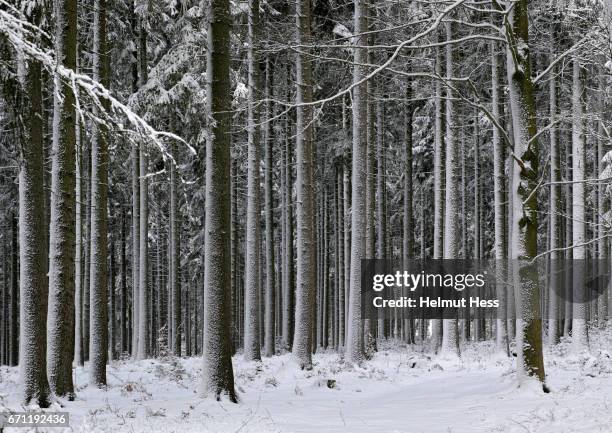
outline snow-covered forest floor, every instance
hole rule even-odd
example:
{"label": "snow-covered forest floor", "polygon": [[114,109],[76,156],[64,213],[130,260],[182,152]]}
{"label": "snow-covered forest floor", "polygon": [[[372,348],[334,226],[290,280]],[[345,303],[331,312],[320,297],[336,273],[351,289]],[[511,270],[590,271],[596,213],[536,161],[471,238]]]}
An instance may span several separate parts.
{"label": "snow-covered forest floor", "polygon": [[[70,411],[71,432],[215,432],[258,432],[352,432],[437,432],[533,432],[612,432],[612,331],[608,330],[591,332],[591,354],[571,355],[567,340],[545,352],[548,383],[552,390],[549,395],[535,389],[516,388],[515,361],[497,353],[492,342],[472,343],[463,347],[461,359],[450,360],[428,355],[421,346],[408,347],[398,342],[384,342],[373,359],[358,367],[346,364],[337,353],[319,353],[314,356],[315,366],[312,371],[298,371],[289,354],[266,359],[260,364],[243,362],[240,355],[234,356],[234,369],[241,402],[237,405],[198,397],[198,388],[202,359],[198,357],[139,361],[115,361],[108,369],[109,385],[107,391],[87,386],[87,367],[77,369],[76,376],[78,396],[76,402],[65,402],[64,410]],[[19,410],[18,368],[1,367],[0,372],[0,407]]]}

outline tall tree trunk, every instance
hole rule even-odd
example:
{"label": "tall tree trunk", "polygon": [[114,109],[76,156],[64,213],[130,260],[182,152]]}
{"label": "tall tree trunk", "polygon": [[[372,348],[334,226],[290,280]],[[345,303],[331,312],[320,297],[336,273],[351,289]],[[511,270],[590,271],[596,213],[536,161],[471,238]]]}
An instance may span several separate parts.
{"label": "tall tree trunk", "polygon": [[85,224],[83,241],[84,255],[84,265],[82,281],[83,290],[82,297],[82,323],[83,345],[83,353],[84,361],[89,361],[90,323],[90,268],[91,244],[90,239],[91,227],[91,183],[90,179],[91,169],[91,150],[89,144],[84,148],[84,183],[86,184],[85,199],[84,201],[85,205],[84,220],[88,223]]}
{"label": "tall tree trunk", "polygon": [[180,279],[180,229],[178,207],[178,183],[176,170],[177,168],[176,164],[178,156],[176,149],[176,144],[171,144],[171,151],[175,161],[170,163],[170,192],[169,215],[170,222],[169,233],[169,249],[171,308],[171,320],[169,324],[171,339],[169,343],[173,354],[177,356],[181,356],[181,336],[182,332],[181,325],[181,301],[182,297]]}
{"label": "tall tree trunk", "polygon": [[117,359],[116,346],[116,298],[115,291],[116,273],[115,250],[114,239],[112,235],[109,238],[110,248],[109,279],[110,279],[108,296],[109,300],[108,335],[108,343],[109,347],[108,354],[108,359],[113,360]]}
{"label": "tall tree trunk", "polygon": [[367,0],[356,0],[354,10],[354,34],[359,36],[354,39],[353,57],[354,61],[353,72],[353,82],[355,86],[353,90],[353,125],[351,201],[352,206],[351,221],[350,279],[348,304],[347,337],[345,355],[348,361],[357,362],[363,360],[364,352],[362,334],[361,299],[361,261],[365,256],[365,227],[366,205],[364,194],[365,184],[367,150],[364,124],[366,126],[366,85],[361,82],[365,74],[362,64],[366,62],[367,52],[361,45],[365,45],[366,37],[362,34],[367,31],[366,18]]}
{"label": "tall tree trunk", "polygon": [[230,206],[225,194],[230,185],[230,121],[231,87],[229,74],[230,62],[230,30],[231,20],[229,0],[212,0],[208,25],[208,61],[207,74],[209,111],[212,115],[212,133],[207,141],[206,162],[205,283],[206,292],[204,320],[203,371],[203,393],[219,398],[225,393],[233,403],[238,401],[234,388],[230,327],[231,323],[231,299],[229,290],[231,279],[230,233],[227,229],[230,223]]}
{"label": "tall tree trunk", "polygon": [[77,366],[84,366],[83,339],[83,300],[84,260],[83,248],[85,240],[83,236],[84,216],[84,211],[85,207],[83,203],[84,198],[83,189],[84,184],[83,157],[83,144],[81,134],[81,126],[77,115],[75,118],[76,166],[76,187],[75,191],[76,201],[75,216],[76,220],[75,237],[76,241],[75,248],[75,330],[74,363]]}
{"label": "tall tree trunk", "polygon": [[[90,287],[90,381],[92,385],[102,386],[106,385],[106,367],[108,356],[108,335],[107,280],[108,276],[107,249],[108,169],[108,132],[105,125],[96,126],[92,135],[91,146],[91,217],[90,228],[91,232]],[[109,63],[106,37],[107,33],[106,24],[107,17],[106,0],[95,0],[94,5],[94,53],[93,72],[94,78],[108,88],[109,82]],[[104,110],[108,109],[108,102],[104,102]]]}
{"label": "tall tree trunk", "polygon": [[259,0],[249,0],[248,39],[248,112],[247,116],[248,144],[247,202],[245,273],[245,306],[244,329],[244,357],[246,361],[261,360],[260,345],[259,311],[260,301],[259,296],[261,288],[260,263],[261,242],[260,219],[261,206],[260,175],[260,156],[261,138],[259,122],[259,109],[256,100],[260,91],[260,57],[255,46],[258,42],[259,22]]}
{"label": "tall tree trunk", "polygon": [[[265,301],[265,323],[264,328],[265,339],[264,350],[265,356],[273,356],[275,352],[275,273],[274,238],[273,197],[273,147],[274,141],[273,130],[268,122],[266,125],[265,148],[265,219],[266,241],[266,278]],[[272,92],[273,78],[273,65],[268,58],[266,65],[266,99],[269,99]],[[271,102],[266,102],[266,118],[270,118],[272,113],[271,106]]]}
{"label": "tall tree trunk", "polygon": [[583,105],[582,95],[583,89],[579,56],[575,54],[573,59],[572,88],[572,184],[573,189],[572,200],[572,236],[573,280],[572,345],[574,350],[581,351],[588,347],[587,323],[588,317],[588,307],[585,274],[587,270],[585,240],[586,242],[585,183],[584,185],[586,162],[584,132]]}
{"label": "tall tree trunk", "polygon": [[[444,216],[444,182],[442,165],[444,160],[444,138],[443,134],[444,122],[444,113],[442,84],[440,80],[436,80],[435,87],[435,116],[434,139],[434,220],[433,247],[433,259],[438,260],[443,258]],[[432,331],[432,342],[434,351],[437,351],[441,343],[442,333],[442,319],[434,318],[431,325]],[[443,59],[442,50],[436,47],[435,72],[438,76],[441,76]],[[438,30],[437,41],[441,40],[440,32]]]}
{"label": "tall tree trunk", "polygon": [[[139,266],[140,260],[140,176],[139,145],[133,144],[131,150],[132,180],[132,309],[131,320],[132,324],[131,331],[131,353],[135,358],[138,350],[140,296],[139,282],[140,276]],[[132,72],[132,93],[136,93],[139,85],[143,80],[139,78],[139,58],[142,54],[139,55],[139,50],[140,44],[133,43],[132,52],[133,61],[131,66]],[[136,40],[139,39],[138,21],[132,4],[130,15],[130,20],[132,37]]]}
{"label": "tall tree trunk", "polygon": [[[22,141],[19,177],[19,236],[21,240],[20,251],[20,334],[19,338],[20,350],[20,381],[23,387],[22,401],[26,405],[33,403],[43,408],[50,406],[50,392],[46,368],[46,354],[45,350],[47,343],[46,329],[48,290],[46,274],[45,237],[45,195],[44,191],[43,108],[41,74],[41,64],[37,61],[30,61],[27,66],[25,87],[28,103],[26,114],[28,113],[26,136]],[[31,11],[30,22],[39,26],[43,12],[40,7],[36,7]],[[0,289],[0,309],[4,310],[5,300]],[[2,364],[2,353],[6,351],[0,342],[0,364]],[[7,321],[5,312],[0,320]],[[5,343],[5,338],[0,338],[1,343]],[[2,271],[7,272],[6,266]]]}
{"label": "tall tree trunk", "polygon": [[344,256],[345,252],[344,237],[344,221],[345,217],[344,210],[344,202],[345,202],[343,181],[344,165],[342,159],[337,168],[336,178],[338,195],[337,206],[337,224],[336,229],[338,236],[338,241],[336,253],[337,257],[336,264],[337,264],[336,273],[336,278],[338,282],[338,291],[337,320],[338,348],[343,348],[345,344],[345,282],[344,273],[345,261]]}
{"label": "tall tree trunk", "polygon": [[[507,300],[504,281],[506,281],[506,269],[507,249],[505,233],[505,226],[506,222],[504,205],[505,197],[504,191],[506,181],[504,159],[504,146],[500,137],[500,131],[494,127],[492,137],[493,154],[494,222],[494,250],[496,271],[499,277],[496,283],[496,295],[500,303],[497,312],[498,316],[496,322],[496,345],[498,350],[504,351],[509,355],[509,350],[507,330],[506,300]],[[499,86],[499,57],[497,51],[499,47],[492,41],[491,46],[491,66],[492,86],[491,90],[492,100],[492,114],[497,121],[501,120]]]}
{"label": "tall tree trunk", "polygon": [[128,325],[127,320],[128,306],[127,283],[127,278],[126,241],[125,226],[126,224],[125,211],[122,211],[121,218],[121,245],[120,256],[121,278],[121,293],[120,300],[121,298],[120,327],[120,340],[121,354],[124,354],[128,352]]}
{"label": "tall tree trunk", "polygon": [[[284,224],[285,228],[284,249],[284,280],[282,293],[283,297],[282,302],[283,307],[282,314],[282,329],[283,343],[285,350],[291,350],[293,342],[293,338],[295,311],[294,251],[293,240],[293,183],[292,154],[293,152],[291,143],[292,130],[289,113],[285,117],[285,159],[283,163],[285,167],[285,220]],[[287,69],[287,78],[289,86],[289,69]],[[289,94],[286,99],[289,100]]]}
{"label": "tall tree trunk", "polygon": [[543,383],[545,379],[545,375],[542,351],[542,338],[541,334],[542,322],[539,311],[540,305],[540,291],[536,267],[527,263],[537,255],[537,197],[534,193],[538,180],[538,152],[535,99],[531,77],[531,66],[528,29],[528,0],[519,0],[511,8],[507,30],[511,43],[507,48],[507,67],[509,94],[512,113],[512,129],[514,136],[514,158],[512,184],[512,242],[513,276],[515,291],[517,316],[516,343],[518,355],[518,367],[519,381],[523,382],[527,377],[534,377]]}
{"label": "tall tree trunk", "polygon": [[[311,59],[307,53],[297,54],[296,71],[297,90],[296,101],[298,105],[296,121],[296,151],[297,173],[296,183],[297,199],[297,269],[294,343],[292,349],[294,358],[300,367],[308,369],[312,368],[312,324],[316,289],[314,203],[314,177],[313,110],[310,105],[304,105],[312,102],[312,80]],[[311,0],[296,0],[296,23],[298,44],[308,46],[311,42]]]}
{"label": "tall tree trunk", "polygon": [[413,143],[412,139],[413,129],[413,103],[411,102],[412,96],[412,82],[408,81],[406,88],[406,95],[407,103],[405,104],[404,127],[405,134],[404,139],[404,156],[403,215],[403,257],[405,264],[414,257],[414,227],[413,204],[413,172],[412,168],[413,152]]}
{"label": "tall tree trunk", "polygon": [[136,356],[138,345],[139,323],[139,310],[140,306],[139,283],[140,243],[140,198],[139,194],[140,190],[139,185],[140,172],[139,151],[138,145],[133,145],[131,151],[132,177],[132,323],[131,332],[132,338],[130,351],[132,355]]}
{"label": "tall tree trunk", "polygon": [[19,333],[19,301],[18,297],[19,293],[19,283],[18,279],[19,267],[19,262],[18,230],[18,223],[17,216],[12,212],[10,213],[11,233],[11,270],[10,289],[11,293],[10,300],[10,317],[9,340],[9,353],[10,357],[9,362],[10,367],[19,365],[19,345],[18,341]]}
{"label": "tall tree trunk", "polygon": [[[376,190],[376,234],[377,246],[376,259],[386,259],[387,245],[386,203],[386,154],[384,146],[384,109],[383,104],[379,98],[376,104],[376,157],[377,163]],[[384,318],[385,312],[381,308],[378,312],[378,323],[377,335],[379,339],[388,337],[385,326],[386,322]]]}
{"label": "tall tree trunk", "polygon": [[[557,120],[557,92],[556,71],[553,67],[549,82],[549,97],[550,121],[552,125],[549,132],[550,144],[550,211],[549,215],[550,233],[550,263],[548,315],[548,344],[553,345],[559,342],[560,335],[559,322],[559,293],[562,288],[561,261],[562,255],[558,250],[561,246],[561,225],[560,215],[562,215],[561,186],[561,162],[557,128],[554,124]],[[551,52],[551,60],[555,56]]]}
{"label": "tall tree trunk", "polygon": [[[150,322],[149,305],[151,296],[148,278],[149,272],[148,247],[148,151],[142,142],[139,147],[139,197],[140,201],[139,210],[139,244],[138,287],[139,296],[138,315],[138,331],[136,359],[146,359],[150,354]],[[146,85],[148,78],[147,33],[144,23],[141,19],[138,38],[139,84],[141,88]]]}
{"label": "tall tree trunk", "polygon": [[[51,209],[49,257],[49,288],[47,366],[51,391],[58,396],[66,396],[73,398],[72,366],[74,346],[74,302],[75,208],[75,129],[76,123],[75,96],[70,85],[60,82],[60,78],[55,76],[55,85],[61,88],[54,93],[53,148],[52,154]],[[69,69],[76,69],[77,7],[77,0],[57,0],[55,6],[56,18],[56,57],[63,60],[63,66]]]}
{"label": "tall tree trunk", "polygon": [[[446,99],[446,120],[445,187],[444,232],[444,259],[457,259],[459,250],[459,231],[457,226],[459,213],[458,168],[458,146],[455,138],[454,111],[452,96]],[[444,318],[443,323],[443,330],[441,352],[446,355],[459,355],[458,332],[458,323],[456,318]],[[452,79],[454,68],[454,56],[452,44],[446,43],[446,79]],[[448,22],[446,26],[446,32],[447,42],[453,39],[453,30],[452,23]]]}

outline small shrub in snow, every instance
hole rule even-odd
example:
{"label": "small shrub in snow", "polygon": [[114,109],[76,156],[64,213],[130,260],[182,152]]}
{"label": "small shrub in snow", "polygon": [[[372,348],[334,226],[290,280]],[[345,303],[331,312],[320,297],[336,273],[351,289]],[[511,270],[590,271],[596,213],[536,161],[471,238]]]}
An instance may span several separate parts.
{"label": "small shrub in snow", "polygon": [[270,377],[265,379],[265,385],[269,387],[277,387],[279,383],[277,379],[274,377]]}

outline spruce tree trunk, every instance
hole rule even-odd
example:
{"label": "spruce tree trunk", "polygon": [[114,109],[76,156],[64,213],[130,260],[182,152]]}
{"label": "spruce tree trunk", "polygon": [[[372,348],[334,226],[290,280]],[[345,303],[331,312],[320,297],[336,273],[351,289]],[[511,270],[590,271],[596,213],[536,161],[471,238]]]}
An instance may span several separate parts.
{"label": "spruce tree trunk", "polygon": [[[0,279],[0,348],[0,365],[5,365],[6,363],[5,358],[7,353],[6,344],[6,332],[8,325],[8,317],[7,311],[8,305],[8,294],[4,282],[4,278]],[[3,254],[2,265],[2,276],[4,277],[6,272],[5,265],[4,255]]]}
{"label": "spruce tree trunk", "polygon": [[[293,181],[292,156],[293,152],[291,143],[292,130],[289,113],[285,117],[285,159],[283,163],[285,167],[285,219],[284,224],[285,228],[284,249],[284,260],[282,300],[282,333],[284,349],[291,350],[293,339],[295,307],[294,255],[293,238]],[[287,72],[289,76],[289,68]]]}
{"label": "spruce tree trunk", "polygon": [[121,301],[120,303],[121,307],[120,314],[120,341],[121,353],[122,355],[128,352],[128,333],[129,333],[127,320],[128,306],[127,283],[127,271],[126,248],[126,224],[125,211],[122,211],[121,218],[121,245],[120,256],[121,278],[121,288],[120,297]]}
{"label": "spruce tree trunk", "polygon": [[[312,369],[312,326],[316,285],[314,194],[313,108],[309,105],[300,105],[312,103],[312,80],[311,59],[306,52],[297,55],[296,70],[297,91],[296,96],[297,109],[296,126],[296,152],[297,172],[296,185],[297,199],[296,203],[297,235],[297,269],[294,343],[292,349],[295,360],[302,369]],[[311,0],[296,0],[296,23],[298,44],[308,46],[311,42]]]}
{"label": "spruce tree trunk", "polygon": [[259,109],[256,100],[260,91],[260,57],[255,46],[258,42],[259,22],[259,0],[249,0],[248,39],[248,107],[247,120],[248,142],[247,195],[245,274],[245,306],[244,329],[244,359],[248,361],[261,360],[260,345],[260,329],[259,324],[261,280],[260,269],[261,237],[260,222],[261,205],[260,176],[260,160],[261,136],[259,122]]}
{"label": "spruce tree trunk", "polygon": [[10,300],[10,317],[9,340],[9,353],[10,357],[9,362],[10,367],[19,365],[19,345],[18,341],[19,333],[19,301],[18,297],[19,291],[19,284],[18,279],[19,267],[18,260],[19,256],[18,237],[18,223],[17,216],[12,212],[10,213],[11,233],[11,270],[10,289],[11,293]]}
{"label": "spruce tree trunk", "polygon": [[84,220],[89,223],[85,224],[83,245],[84,249],[84,269],[82,281],[83,290],[82,299],[82,323],[83,345],[83,353],[84,361],[89,361],[90,321],[90,255],[91,249],[90,234],[91,208],[91,183],[90,179],[91,169],[91,148],[87,146],[83,156],[85,172],[84,181],[86,185],[85,200],[85,216]]}
{"label": "spruce tree trunk", "polygon": [[538,152],[535,99],[531,75],[531,63],[529,47],[528,22],[528,0],[520,0],[514,4],[509,16],[508,39],[512,42],[507,48],[507,67],[509,95],[512,113],[512,129],[514,137],[514,158],[512,184],[512,242],[513,276],[515,291],[517,320],[516,331],[516,343],[518,358],[518,367],[519,383],[530,377],[534,377],[543,383],[545,379],[545,375],[542,351],[542,322],[540,312],[540,289],[538,281],[537,268],[529,263],[537,254],[537,196],[533,193],[538,181]]}
{"label": "spruce tree trunk", "polygon": [[[75,131],[76,123],[75,96],[70,86],[64,83],[56,75],[55,80],[56,86],[62,86],[54,95],[53,143],[52,158],[50,241],[49,248],[49,285],[47,367],[51,390],[55,395],[73,398],[72,363],[74,356],[74,301],[75,283],[74,279],[75,239]],[[56,57],[63,60],[63,65],[69,69],[76,69],[77,7],[77,0],[56,0],[55,11],[58,17],[56,27]],[[59,97],[59,91],[63,95],[63,99]]]}
{"label": "spruce tree trunk", "polygon": [[[274,138],[273,131],[269,122],[266,124],[265,149],[265,201],[266,259],[265,313],[264,336],[265,340],[264,349],[265,356],[273,356],[275,352],[275,270],[274,237],[273,196],[273,150]],[[272,92],[273,76],[273,65],[268,58],[266,72],[266,97],[269,98]],[[271,102],[266,102],[266,118],[270,118],[272,113],[271,107]]]}
{"label": "spruce tree trunk", "polygon": [[[435,81],[435,115],[434,138],[434,220],[433,247],[433,259],[438,260],[443,258],[444,216],[444,181],[442,167],[444,159],[444,138],[443,134],[444,124],[444,112],[442,84],[439,79]],[[442,319],[434,318],[431,322],[431,337],[434,351],[438,351],[442,337]],[[441,48],[436,48],[435,69],[436,75],[442,76],[442,67],[443,57]],[[440,41],[441,37],[438,30],[437,40]]]}
{"label": "spruce tree trunk", "polygon": [[[460,198],[458,188],[458,148],[454,128],[454,107],[452,98],[447,98],[446,103],[446,138],[445,143],[446,147],[445,156],[445,187],[444,232],[444,260],[450,260],[457,259],[459,251],[459,231],[457,226],[459,215],[459,202]],[[458,331],[458,322],[456,318],[444,318],[443,323],[443,332],[440,353],[447,355],[459,355]],[[446,44],[446,76],[448,80],[453,77],[454,56],[452,44]],[[452,23],[448,22],[446,26],[446,32],[447,42],[453,39],[453,32]]]}
{"label": "spruce tree trunk", "polygon": [[[384,146],[384,108],[382,103],[379,99],[376,104],[376,159],[377,163],[376,190],[376,198],[375,202],[376,208],[376,259],[385,259],[387,250],[386,200],[386,156]],[[385,326],[384,309],[378,310],[377,335],[379,339],[388,337],[387,331]]]}
{"label": "spruce tree trunk", "polygon": [[[46,351],[47,337],[46,332],[48,289],[46,274],[45,238],[46,234],[45,225],[44,161],[43,138],[43,108],[41,74],[41,64],[36,61],[29,61],[27,67],[25,89],[27,96],[27,120],[26,137],[22,140],[19,177],[19,237],[21,241],[20,250],[20,334],[19,338],[20,350],[20,381],[23,387],[22,394],[22,402],[26,405],[33,403],[42,408],[50,406],[50,390],[47,378],[46,361]],[[7,317],[5,312],[6,298],[0,289],[1,328],[0,334],[4,332]],[[30,20],[34,25],[40,25],[43,11],[37,6],[31,13]],[[5,352],[5,337],[0,335],[0,364],[3,364],[2,356]],[[2,271],[7,272],[6,265]]]}
{"label": "spruce tree trunk", "polygon": [[149,304],[151,295],[148,278],[149,269],[148,258],[148,180],[147,176],[148,168],[148,157],[146,149],[141,144],[139,157],[140,169],[140,190],[139,194],[140,198],[139,239],[140,241],[139,254],[140,261],[139,266],[139,303],[138,348],[136,356],[137,359],[146,359],[150,354],[150,318]]}
{"label": "spruce tree trunk", "polygon": [[132,356],[136,356],[138,346],[139,324],[139,310],[140,306],[139,283],[140,243],[140,193],[139,183],[140,173],[139,150],[138,145],[133,145],[131,151],[132,177],[132,273],[132,310],[131,320],[132,324],[131,331],[131,352]]}
{"label": "spruce tree trunk", "polygon": [[[108,132],[105,125],[95,126],[92,136],[91,146],[91,206],[90,287],[90,384],[98,386],[106,386],[106,366],[108,358],[108,315],[107,292],[108,276],[107,249],[108,167]],[[106,23],[107,19],[106,0],[95,0],[94,5],[94,54],[93,71],[94,79],[99,80],[107,89],[110,82]],[[103,109],[107,110],[109,105],[105,101]]]}
{"label": "spruce tree trunk", "polygon": [[[496,297],[501,302],[497,310],[496,329],[496,345],[498,350],[504,351],[509,355],[509,350],[507,330],[507,296],[505,288],[506,274],[507,250],[505,231],[506,222],[504,205],[505,197],[504,191],[506,181],[504,159],[504,147],[500,137],[500,131],[494,127],[492,137],[493,156],[494,220],[494,244],[495,266],[498,277],[496,281]],[[495,119],[501,120],[499,86],[499,57],[497,53],[497,45],[492,41],[491,46],[491,66],[492,86],[491,90],[492,102],[492,114]]]}
{"label": "spruce tree trunk", "polygon": [[223,395],[227,395],[232,402],[238,402],[234,387],[230,326],[231,322],[231,295],[228,289],[231,285],[231,264],[230,247],[231,237],[228,229],[230,222],[230,205],[225,194],[230,185],[230,132],[231,86],[229,74],[230,62],[230,32],[231,20],[229,0],[212,0],[208,25],[207,103],[212,116],[212,133],[207,140],[206,163],[205,282],[204,344],[203,349],[204,354],[202,391],[204,395],[210,395],[218,399]]}
{"label": "spruce tree trunk", "polygon": [[[407,102],[405,106],[405,120],[404,129],[405,133],[404,140],[404,170],[403,213],[403,257],[405,264],[414,257],[414,227],[413,204],[413,172],[412,168],[413,152],[413,141],[412,137],[413,131],[413,103]],[[408,81],[406,88],[406,98],[408,102],[412,99],[412,82]]]}
{"label": "spruce tree trunk", "polygon": [[585,274],[587,270],[586,257],[586,248],[584,244],[586,239],[585,186],[584,182],[585,176],[586,162],[584,132],[583,105],[582,97],[583,89],[579,58],[576,54],[572,61],[573,66],[572,81],[572,185],[572,249],[573,269],[572,288],[573,292],[572,331],[572,346],[575,351],[581,351],[588,348],[588,336],[587,331],[588,309]]}
{"label": "spruce tree trunk", "polygon": [[[550,148],[550,211],[549,215],[550,235],[550,260],[548,314],[548,344],[553,345],[558,343],[560,338],[559,319],[559,295],[562,289],[561,259],[563,255],[558,250],[561,246],[561,225],[560,215],[562,215],[561,186],[561,162],[557,127],[553,125],[549,130]],[[557,121],[557,92],[556,70],[552,68],[549,84],[549,97],[550,123],[552,124]]]}
{"label": "spruce tree trunk", "polygon": [[337,309],[337,322],[338,348],[342,349],[345,344],[345,281],[344,272],[345,262],[344,255],[345,251],[344,240],[344,200],[345,202],[343,182],[344,164],[342,159],[337,168],[336,178],[338,195],[337,206],[337,224],[336,228],[338,240],[336,252],[337,257],[336,264],[336,277],[338,284],[337,294],[338,298]]}
{"label": "spruce tree trunk", "polygon": [[[150,316],[149,305],[151,296],[148,278],[149,270],[148,247],[148,153],[144,144],[141,143],[139,149],[139,197],[140,201],[139,210],[139,243],[138,288],[139,293],[138,320],[138,335],[136,359],[146,359],[150,354]],[[138,45],[139,59],[139,85],[141,88],[148,82],[147,33],[145,24],[142,20],[140,24]]]}
{"label": "spruce tree trunk", "polygon": [[83,245],[84,241],[83,234],[84,217],[83,192],[84,179],[83,164],[83,144],[81,140],[81,131],[78,116],[75,118],[76,124],[75,131],[76,149],[76,188],[75,192],[76,198],[76,207],[75,212],[76,222],[75,237],[76,241],[75,248],[75,330],[74,363],[77,366],[84,366],[83,341],[83,282],[84,276],[83,267]]}
{"label": "spruce tree trunk", "polygon": [[[178,215],[177,178],[176,170],[177,168],[174,162],[170,162],[170,190],[169,217],[170,221],[169,236],[169,249],[171,308],[171,320],[169,324],[169,330],[171,328],[169,344],[174,355],[181,356],[181,302],[180,265],[180,239]],[[171,144],[171,151],[176,163],[178,156],[175,144]]]}
{"label": "spruce tree trunk", "polygon": [[366,204],[364,191],[365,187],[367,148],[366,139],[364,135],[366,122],[366,84],[357,84],[363,79],[365,72],[362,64],[366,62],[367,52],[361,46],[365,45],[366,38],[362,34],[367,30],[366,19],[367,0],[356,0],[354,11],[354,34],[358,35],[354,40],[353,57],[354,61],[353,72],[353,83],[356,85],[353,90],[353,124],[351,202],[352,206],[351,221],[350,281],[348,302],[347,336],[345,356],[348,361],[355,362],[361,361],[364,356],[361,309],[361,261],[365,256],[365,241],[366,235],[365,228]]}

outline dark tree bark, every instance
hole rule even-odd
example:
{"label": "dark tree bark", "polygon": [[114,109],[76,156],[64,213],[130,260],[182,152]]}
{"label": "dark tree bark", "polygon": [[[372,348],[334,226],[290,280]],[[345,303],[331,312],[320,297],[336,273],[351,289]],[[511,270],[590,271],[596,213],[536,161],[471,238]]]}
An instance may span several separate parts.
{"label": "dark tree bark", "polygon": [[206,161],[205,282],[206,292],[204,320],[204,334],[203,393],[219,399],[226,394],[232,402],[238,402],[234,386],[230,327],[231,323],[231,299],[230,295],[231,279],[230,233],[228,229],[230,224],[230,204],[226,196],[226,192],[230,185],[230,154],[231,86],[229,74],[230,64],[230,35],[231,19],[229,0],[211,0],[208,28],[207,71],[209,85],[207,102],[212,116],[212,133],[207,140]]}
{"label": "dark tree bark", "polygon": [[[27,113],[29,113],[24,140],[22,140],[19,179],[19,235],[22,242],[20,246],[20,350],[21,354],[20,363],[21,382],[23,386],[22,400],[26,406],[32,402],[43,408],[50,406],[50,389],[47,377],[46,364],[46,351],[47,339],[46,330],[48,291],[46,272],[45,223],[44,163],[42,114],[43,108],[41,81],[41,64],[36,61],[29,61],[27,67],[25,89],[27,96]],[[35,7],[31,15],[31,22],[35,25],[39,24],[43,12],[40,7]],[[2,360],[4,338],[0,338],[0,365]],[[0,309],[4,310],[5,300],[0,289]],[[4,313],[0,320],[7,319]]]}
{"label": "dark tree bark", "polygon": [[[75,239],[75,189],[76,185],[75,172],[75,129],[76,123],[75,96],[71,87],[63,82],[60,89],[63,99],[55,91],[54,108],[51,193],[51,209],[49,259],[49,319],[47,356],[50,387],[54,394],[74,398],[74,388],[72,378],[72,363],[74,356],[74,301],[75,283],[74,279]],[[56,0],[55,11],[58,17],[56,27],[56,54],[58,59],[63,59],[63,65],[69,69],[76,69],[77,7],[77,0]]]}

